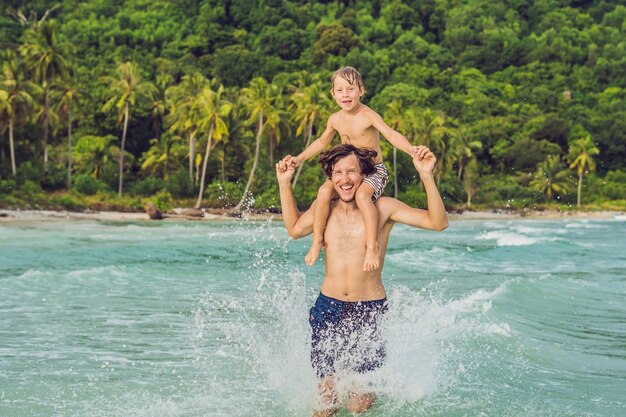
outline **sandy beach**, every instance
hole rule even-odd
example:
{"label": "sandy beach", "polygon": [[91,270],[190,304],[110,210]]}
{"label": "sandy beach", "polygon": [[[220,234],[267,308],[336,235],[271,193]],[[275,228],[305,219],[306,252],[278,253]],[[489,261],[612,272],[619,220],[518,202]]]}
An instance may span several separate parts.
{"label": "sandy beach", "polygon": [[[453,212],[449,213],[450,221],[487,219],[496,220],[523,219],[544,219],[548,220],[561,219],[565,220],[582,219],[614,219],[621,220],[626,219],[626,213],[617,211],[567,211],[545,210],[511,211],[494,209],[489,211],[464,211],[460,213]],[[42,210],[0,210],[0,223],[7,222],[34,222],[67,220],[88,221],[150,221],[148,214],[139,212],[88,211],[82,212]],[[281,215],[276,213],[255,213],[245,212],[239,217],[235,217],[227,213],[213,210],[209,211],[203,211],[203,217],[181,214],[184,209],[176,209],[167,213],[162,221],[182,220],[197,221],[224,221],[281,219]]]}

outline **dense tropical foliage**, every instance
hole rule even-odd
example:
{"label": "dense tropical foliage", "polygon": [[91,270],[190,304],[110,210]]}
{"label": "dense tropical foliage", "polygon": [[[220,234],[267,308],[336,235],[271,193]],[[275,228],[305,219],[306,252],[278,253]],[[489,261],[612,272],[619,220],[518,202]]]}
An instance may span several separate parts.
{"label": "dense tropical foliage", "polygon": [[[208,207],[271,208],[278,203],[272,163],[287,153],[297,154],[323,130],[329,113],[337,110],[329,95],[329,76],[341,65],[352,65],[362,72],[367,90],[364,101],[415,144],[429,145],[439,157],[436,177],[449,207],[529,207],[544,205],[626,208],[626,7],[617,1],[531,0],[310,1],[179,0],[1,1],[0,11],[0,207],[139,208],[148,196],[166,207],[173,199],[182,204]],[[383,152],[394,178],[386,192],[415,205],[425,201],[408,156],[384,143]],[[298,172],[293,189],[301,203],[311,202],[323,177],[318,165],[309,160]]]}

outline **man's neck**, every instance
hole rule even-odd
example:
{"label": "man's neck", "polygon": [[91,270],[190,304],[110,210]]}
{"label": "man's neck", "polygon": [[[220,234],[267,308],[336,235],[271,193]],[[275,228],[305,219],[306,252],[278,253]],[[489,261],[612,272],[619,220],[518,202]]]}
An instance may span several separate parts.
{"label": "man's neck", "polygon": [[357,208],[356,201],[355,199],[352,200],[347,202],[340,199],[337,199],[336,208],[346,213],[349,213],[353,211]]}

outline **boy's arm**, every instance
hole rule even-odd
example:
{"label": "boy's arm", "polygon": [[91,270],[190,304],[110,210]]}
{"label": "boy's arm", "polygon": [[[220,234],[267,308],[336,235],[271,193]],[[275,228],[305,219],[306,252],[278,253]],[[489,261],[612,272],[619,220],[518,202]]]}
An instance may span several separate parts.
{"label": "boy's arm", "polygon": [[389,126],[382,118],[379,114],[371,110],[370,117],[373,125],[393,146],[403,151],[412,156],[417,149],[401,134]]}
{"label": "boy's arm", "polygon": [[380,203],[385,204],[390,214],[389,219],[395,222],[406,224],[412,226],[430,230],[441,231],[448,227],[448,220],[444,205],[434,180],[433,171],[437,159],[432,152],[423,146],[419,146],[413,161],[415,167],[424,185],[427,196],[427,210],[410,207],[406,204],[396,199],[386,199]]}
{"label": "boy's arm", "polygon": [[336,131],[331,125],[331,119],[329,118],[326,128],[322,134],[312,143],[296,157],[294,162],[298,165],[311,158],[319,154],[325,147],[329,145],[336,133]]}
{"label": "boy's arm", "polygon": [[313,215],[314,203],[308,210],[301,214],[297,207],[291,186],[291,181],[295,171],[293,166],[289,165],[282,160],[276,164],[276,174],[279,186],[281,205],[282,217],[289,236],[294,239],[297,239],[313,232]]}

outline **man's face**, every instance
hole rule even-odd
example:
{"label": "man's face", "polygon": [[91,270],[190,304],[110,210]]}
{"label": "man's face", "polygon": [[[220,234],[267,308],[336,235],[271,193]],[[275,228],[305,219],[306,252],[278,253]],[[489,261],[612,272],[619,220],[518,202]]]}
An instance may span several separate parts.
{"label": "man's face", "polygon": [[355,198],[356,192],[362,181],[363,177],[360,171],[360,166],[357,158],[353,153],[336,162],[333,168],[331,180],[340,199],[344,202],[352,202]]}
{"label": "man's face", "polygon": [[363,91],[358,88],[356,84],[350,84],[349,81],[339,76],[334,79],[332,95],[336,102],[343,110],[350,111],[359,105],[361,96],[363,95]]}

